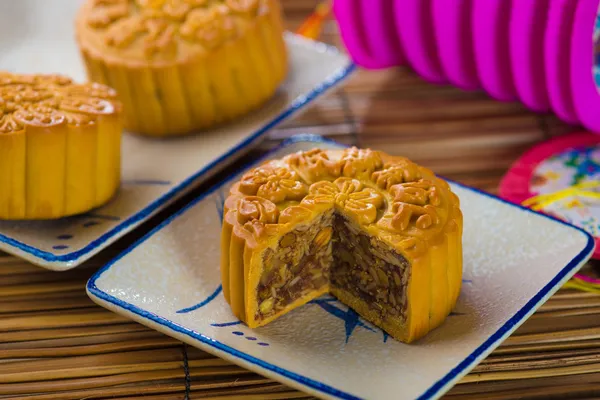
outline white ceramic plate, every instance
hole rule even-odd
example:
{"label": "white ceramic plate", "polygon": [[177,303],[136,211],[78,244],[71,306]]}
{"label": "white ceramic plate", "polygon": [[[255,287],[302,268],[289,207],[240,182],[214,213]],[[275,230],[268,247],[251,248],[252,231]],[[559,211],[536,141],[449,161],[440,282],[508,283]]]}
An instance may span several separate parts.
{"label": "white ceramic plate", "polygon": [[[95,302],[115,312],[251,370],[323,398],[414,399],[438,398],[496,347],[562,285],[590,256],[594,247],[594,240],[583,231],[459,184],[451,184],[461,200],[464,213],[464,281],[459,303],[453,313],[442,326],[417,343],[408,346],[391,339],[331,297],[321,298],[292,312],[263,328],[250,330],[233,316],[221,293],[219,265],[221,214],[223,199],[232,180],[210,191],[164,223],[92,277],[87,286],[88,293]],[[331,148],[339,145],[319,137],[303,136],[289,140],[269,157],[280,157],[291,152],[317,147]]]}
{"label": "white ceramic plate", "polygon": [[[0,249],[49,269],[63,270],[75,267],[133,229],[187,190],[205,180],[241,155],[255,143],[270,129],[306,106],[329,89],[347,77],[354,68],[350,60],[337,50],[322,43],[313,42],[292,34],[286,34],[286,40],[290,54],[291,73],[275,97],[261,109],[234,123],[195,136],[165,140],[159,140],[130,135],[124,135],[122,151],[123,159],[122,177],[123,181],[120,193],[111,203],[89,214],[53,222],[0,222]],[[74,15],[81,2],[70,0],[21,0],[0,2],[0,69],[23,73],[60,73],[68,75],[79,81],[85,80],[85,72],[74,40],[73,25]]]}

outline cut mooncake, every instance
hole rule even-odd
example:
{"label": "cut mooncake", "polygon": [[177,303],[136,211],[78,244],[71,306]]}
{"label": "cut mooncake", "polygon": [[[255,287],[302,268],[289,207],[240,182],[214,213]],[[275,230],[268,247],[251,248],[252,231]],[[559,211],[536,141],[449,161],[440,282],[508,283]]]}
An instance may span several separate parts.
{"label": "cut mooncake", "polygon": [[106,203],[117,191],[120,181],[121,145],[122,126],[121,107],[113,90],[100,84],[75,84],[68,78],[55,75],[18,75],[0,71],[0,219],[20,220],[41,219],[53,219],[85,212]]}
{"label": "cut mooncake", "polygon": [[212,127],[217,124],[237,118],[259,107],[272,97],[287,74],[288,61],[278,0],[86,0],[77,17],[76,24],[77,38],[90,80],[106,84],[116,89],[124,106],[126,129],[142,134],[156,136],[180,135]]}
{"label": "cut mooncake", "polygon": [[367,320],[401,341],[409,343],[423,336],[443,322],[457,302],[462,280],[462,235],[463,223],[459,200],[445,181],[437,177],[429,170],[406,159],[367,149],[350,148],[343,150],[313,150],[294,154],[268,162],[247,172],[232,188],[225,202],[221,246],[221,269],[224,294],[234,314],[252,328],[265,325],[286,313],[325,293],[331,293]]}

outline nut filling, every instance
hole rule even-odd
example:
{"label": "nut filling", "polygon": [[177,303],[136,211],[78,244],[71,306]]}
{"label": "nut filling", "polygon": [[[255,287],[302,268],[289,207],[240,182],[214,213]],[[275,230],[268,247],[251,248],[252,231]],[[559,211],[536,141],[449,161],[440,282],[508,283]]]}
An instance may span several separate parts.
{"label": "nut filling", "polygon": [[346,292],[370,305],[371,309],[379,314],[382,319],[397,318],[404,320],[407,303],[406,291],[409,275],[408,262],[400,255],[392,250],[383,242],[375,238],[371,238],[356,225],[337,213],[330,213],[309,224],[299,226],[281,238],[276,249],[268,248],[264,254],[264,269],[257,289],[258,307],[256,317],[259,321],[278,313],[295,301],[319,290],[331,282],[331,286]]}
{"label": "nut filling", "polygon": [[267,249],[264,254],[264,268],[257,290],[258,307],[256,318],[260,320],[280,312],[287,306],[297,300],[328,285],[330,269],[333,261],[331,248],[332,226],[332,214],[329,213],[306,225],[299,226],[281,238],[276,249]]}
{"label": "nut filling", "polygon": [[331,286],[336,288],[362,300],[378,313],[383,321],[388,318],[399,318],[405,321],[407,301],[406,291],[409,275],[408,263],[404,257],[394,251],[383,242],[360,231],[359,227],[336,213],[333,223],[334,236],[332,244],[333,252],[336,258],[334,266],[331,271]]}

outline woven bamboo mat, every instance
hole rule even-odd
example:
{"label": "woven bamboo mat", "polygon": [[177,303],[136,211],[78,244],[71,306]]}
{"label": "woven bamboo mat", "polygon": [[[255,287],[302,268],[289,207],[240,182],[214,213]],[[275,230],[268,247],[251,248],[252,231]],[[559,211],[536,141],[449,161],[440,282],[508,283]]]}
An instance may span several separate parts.
{"label": "woven bamboo mat", "polygon": [[[60,273],[43,270],[7,255],[0,255],[0,398],[53,399],[253,399],[305,399],[307,395],[228,363],[98,307],[87,298],[83,285],[95,270],[146,231],[203,190],[199,188],[83,266],[71,271]],[[499,180],[511,163],[529,146],[543,139],[578,129],[561,124],[552,116],[531,114],[518,104],[493,102],[480,93],[463,92],[450,87],[426,85],[408,70],[396,69],[382,72],[360,71],[341,89],[320,100],[304,114],[271,133],[270,137],[245,159],[249,161],[291,134],[308,132],[324,135],[346,143],[372,147],[407,156],[448,177],[494,193]],[[473,399],[542,398],[589,398],[600,395],[600,296],[562,289],[511,337],[448,394],[449,398]],[[316,4],[311,0],[283,0],[290,29],[295,29]],[[335,24],[327,23],[322,40],[339,45]]]}

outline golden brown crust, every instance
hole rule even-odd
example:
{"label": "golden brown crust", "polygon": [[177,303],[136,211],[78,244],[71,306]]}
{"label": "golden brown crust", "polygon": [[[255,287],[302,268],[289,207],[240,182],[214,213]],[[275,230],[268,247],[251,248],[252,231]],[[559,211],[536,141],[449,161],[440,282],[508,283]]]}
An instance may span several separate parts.
{"label": "golden brown crust", "polygon": [[76,84],[66,77],[55,75],[22,75],[0,71],[0,189],[0,218],[13,220],[54,219],[81,213],[106,203],[118,190],[120,179],[122,117],[121,106],[113,89],[96,83]]}
{"label": "golden brown crust", "polygon": [[[244,224],[254,224],[256,234],[267,232],[258,225],[271,225],[271,232],[297,218],[296,214],[310,214],[333,205],[342,210],[370,231],[379,232],[401,251],[407,249],[423,251],[427,248],[426,242],[434,239],[455,224],[456,214],[450,211],[459,207],[459,200],[451,191],[446,182],[436,176],[429,170],[401,157],[393,157],[378,151],[354,148],[343,150],[327,150],[315,149],[290,155],[282,160],[268,162],[246,173],[237,185],[233,187],[227,202],[229,211],[233,212],[251,196],[254,201],[261,200],[272,213],[277,212],[277,220],[274,214],[269,214],[274,222],[265,223],[259,218],[244,220]],[[413,251],[412,256],[418,255]]]}
{"label": "golden brown crust", "polygon": [[77,18],[77,31],[79,42],[85,50],[103,57],[132,66],[139,64],[161,66],[183,62],[198,57],[242,36],[251,24],[260,16],[268,12],[268,1],[262,0],[88,0],[82,8]]}
{"label": "golden brown crust", "polygon": [[116,89],[125,109],[124,127],[130,132],[159,137],[184,135],[203,130],[231,121],[261,106],[271,98],[288,73],[288,56],[283,36],[282,15],[278,0],[86,0],[76,18],[76,36],[89,80],[106,84]]}
{"label": "golden brown crust", "polygon": [[65,123],[76,126],[94,123],[100,115],[117,114],[121,111],[121,105],[116,99],[115,91],[105,86],[94,83],[79,84],[73,83],[71,79],[56,75],[26,75],[14,74],[0,71],[0,134],[4,134],[21,131],[27,126],[38,127],[51,127]]}

